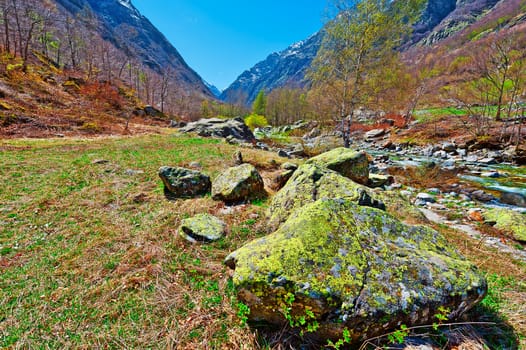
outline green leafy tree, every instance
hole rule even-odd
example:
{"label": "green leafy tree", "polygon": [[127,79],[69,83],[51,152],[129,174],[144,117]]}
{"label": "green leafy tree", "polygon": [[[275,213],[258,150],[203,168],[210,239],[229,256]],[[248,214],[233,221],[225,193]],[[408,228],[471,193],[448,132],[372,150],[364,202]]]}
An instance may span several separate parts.
{"label": "green leafy tree", "polygon": [[365,105],[368,97],[367,81],[372,72],[382,68],[384,62],[391,59],[397,49],[411,32],[412,25],[419,17],[425,1],[419,0],[392,1],[388,0],[333,0],[334,6],[338,13],[337,17],[326,25],[324,39],[310,70],[307,76],[313,82],[313,88],[325,91],[325,95],[330,97],[333,103],[338,109],[338,117],[342,122],[344,142],[346,147],[350,145],[349,129],[353,114],[357,106]]}
{"label": "green leafy tree", "polygon": [[267,100],[266,96],[263,90],[261,90],[258,94],[253,104],[252,108],[252,112],[255,114],[260,115],[264,115],[266,110]]}

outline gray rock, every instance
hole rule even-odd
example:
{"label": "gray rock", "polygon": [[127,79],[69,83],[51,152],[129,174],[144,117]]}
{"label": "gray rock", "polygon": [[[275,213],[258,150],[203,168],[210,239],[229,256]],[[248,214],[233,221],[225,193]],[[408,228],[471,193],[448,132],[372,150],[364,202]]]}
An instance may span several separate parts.
{"label": "gray rock", "polygon": [[209,137],[217,137],[226,138],[230,136],[230,140],[234,139],[246,142],[251,142],[255,141],[255,137],[242,118],[226,119],[213,118],[209,119],[202,119],[198,121],[190,123],[186,126],[180,129],[181,132],[190,133],[195,133],[200,136]]}
{"label": "gray rock", "polygon": [[453,159],[447,159],[442,163],[442,167],[448,169],[452,170],[455,169],[456,163],[457,162]]}
{"label": "gray rock", "polygon": [[270,149],[270,147],[266,144],[262,142],[257,142],[256,145],[257,148],[262,150],[269,151]]}
{"label": "gray rock", "polygon": [[446,239],[432,229],[422,226],[407,226],[384,212],[371,208],[361,207],[350,201],[338,199],[321,199],[297,211],[274,233],[251,242],[232,253],[225,259],[225,264],[234,270],[233,281],[238,293],[238,298],[250,307],[249,320],[257,322],[263,321],[280,326],[288,324],[288,320],[280,310],[287,306],[290,317],[306,317],[307,323],[316,322],[318,326],[313,335],[323,339],[340,339],[346,328],[353,346],[366,339],[392,331],[404,324],[409,327],[436,322],[435,316],[440,308],[447,309],[447,320],[454,320],[483,299],[487,290],[487,284],[482,274],[468,261],[459,254]]}
{"label": "gray rock", "polygon": [[313,164],[331,169],[352,180],[358,183],[366,185],[369,179],[369,163],[367,155],[365,152],[358,152],[347,148],[341,147],[322,154],[316,157],[310,159],[305,163],[309,164]]}
{"label": "gray rock", "polygon": [[457,148],[455,144],[451,142],[444,142],[442,145],[441,149],[447,152],[456,152],[456,150]]}
{"label": "gray rock", "polygon": [[288,153],[289,156],[296,157],[303,157],[306,155],[304,146],[301,144],[295,144]]}
{"label": "gray rock", "polygon": [[234,152],[232,157],[233,159],[234,165],[238,166],[244,163],[243,158],[241,151],[238,150]]}
{"label": "gray rock", "polygon": [[424,206],[428,203],[435,203],[436,201],[435,197],[427,193],[419,193],[416,197],[415,201],[415,205],[420,206]]}
{"label": "gray rock", "polygon": [[526,207],[526,197],[523,195],[519,193],[509,192],[504,192],[501,194],[500,201],[503,203],[515,206],[524,207]]}
{"label": "gray rock", "polygon": [[373,129],[375,130],[371,130],[365,133],[364,138],[367,140],[375,139],[385,135],[386,134],[386,130],[384,129]]}
{"label": "gray rock", "polygon": [[371,188],[377,188],[387,186],[389,186],[394,183],[394,177],[389,175],[374,174],[370,174],[367,186]]}
{"label": "gray rock", "polygon": [[298,165],[293,163],[288,162],[281,164],[281,168],[285,170],[292,170],[294,171],[298,169]]}
{"label": "gray rock", "polygon": [[203,174],[197,171],[192,170],[179,167],[168,167],[164,166],[159,169],[159,175],[164,184],[165,194],[168,198],[187,198],[207,194],[211,188],[211,182],[209,176]]}
{"label": "gray rock", "polygon": [[437,195],[441,194],[441,190],[438,188],[429,188],[425,190],[427,191],[425,192],[431,193],[429,194]]}
{"label": "gray rock", "polygon": [[498,171],[495,171],[491,172],[485,172],[481,174],[481,177],[492,178],[500,178],[502,176]]}
{"label": "gray rock", "polygon": [[148,116],[157,117],[163,117],[164,115],[161,111],[150,105],[148,105],[143,108],[144,113]]}
{"label": "gray rock", "polygon": [[289,158],[289,154],[284,150],[280,149],[277,154],[278,154],[278,156],[285,158]]}
{"label": "gray rock", "polygon": [[459,198],[461,201],[471,202],[472,200],[473,199],[469,196],[465,194],[461,194],[460,193]]}
{"label": "gray rock", "polygon": [[435,152],[436,152],[435,148],[431,145],[428,146],[422,150],[422,155],[426,157],[432,157]]}
{"label": "gray rock", "polygon": [[142,170],[127,169],[125,172],[126,175],[130,176],[134,176],[139,175],[144,173],[144,171]]}
{"label": "gray rock", "polygon": [[400,193],[402,196],[408,198],[412,196],[412,192],[407,190],[401,190]]}
{"label": "gray rock", "polygon": [[232,135],[228,135],[225,137],[225,141],[229,144],[233,145],[237,145],[241,144],[242,140],[237,139],[233,136]]}
{"label": "gray rock", "polygon": [[179,235],[188,241],[193,243],[200,242],[211,242],[219,240],[224,236],[226,228],[226,224],[221,220],[214,216],[207,214],[200,214],[190,218],[182,220],[179,230]]}
{"label": "gray rock", "polygon": [[266,197],[266,193],[264,189],[264,182],[257,170],[252,164],[244,164],[239,166],[228,169],[222,173],[213,181],[212,190],[212,196],[214,200],[220,200],[229,203],[234,203],[243,202],[254,199]]}
{"label": "gray rock", "polygon": [[479,163],[487,165],[493,165],[498,163],[496,159],[491,157],[485,157],[487,158],[479,159],[478,161]]}
{"label": "gray rock", "polygon": [[448,155],[446,151],[441,150],[436,152],[433,155],[433,157],[437,158],[446,159],[448,158]]}
{"label": "gray rock", "polygon": [[317,137],[321,135],[321,130],[317,127],[314,128],[302,137],[305,139],[311,139]]}
{"label": "gray rock", "polygon": [[482,190],[477,190],[472,192],[471,192],[470,196],[472,197],[470,198],[483,202],[487,202],[492,201],[497,199],[494,196],[487,193]]}

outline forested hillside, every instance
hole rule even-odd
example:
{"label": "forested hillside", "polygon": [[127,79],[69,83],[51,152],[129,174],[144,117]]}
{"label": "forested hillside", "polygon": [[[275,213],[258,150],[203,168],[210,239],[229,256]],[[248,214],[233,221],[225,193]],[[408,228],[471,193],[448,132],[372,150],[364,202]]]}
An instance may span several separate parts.
{"label": "forested hillside", "polygon": [[114,131],[118,131],[136,108],[151,105],[165,114],[176,115],[180,118],[195,118],[202,100],[214,97],[199,75],[189,67],[177,51],[156,28],[127,1],[107,0],[103,1],[31,0],[0,1],[0,17],[2,21],[0,28],[0,91],[2,95],[2,131],[5,135],[12,132],[23,134],[25,129],[30,133],[57,133]]}

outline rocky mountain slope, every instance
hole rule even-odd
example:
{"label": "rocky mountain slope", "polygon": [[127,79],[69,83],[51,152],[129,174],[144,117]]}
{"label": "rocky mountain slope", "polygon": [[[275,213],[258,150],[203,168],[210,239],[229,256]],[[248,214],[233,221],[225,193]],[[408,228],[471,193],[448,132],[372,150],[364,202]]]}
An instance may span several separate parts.
{"label": "rocky mountain slope", "polygon": [[154,71],[170,71],[176,80],[185,90],[199,93],[207,97],[214,96],[202,78],[193,70],[187,64],[179,53],[158,29],[134,7],[130,0],[54,0],[73,16],[89,8],[98,21],[98,25],[96,29],[104,39],[109,41],[119,49],[132,56]]}
{"label": "rocky mountain slope", "polygon": [[244,103],[253,101],[261,89],[270,90],[284,86],[301,87],[305,85],[304,78],[306,71],[319,48],[323,37],[322,32],[318,32],[307,39],[293,44],[281,52],[273,53],[250,69],[241,74],[221,95],[221,99],[226,101],[235,103],[239,102]]}
{"label": "rocky mountain slope", "polygon": [[[433,45],[441,42],[445,39],[456,36],[460,36],[471,28],[476,28],[483,26],[485,30],[492,30],[509,26],[513,26],[525,22],[525,15],[526,9],[523,3],[519,0],[429,0],[421,20],[415,27],[412,39],[403,49],[410,49]],[[305,73],[316,53],[322,41],[322,34],[319,32],[307,40],[294,44],[282,52],[272,54],[265,59],[240,75],[222,94],[221,98],[228,102],[238,102],[251,103],[260,90],[270,91],[276,88],[287,86],[291,87],[306,86]],[[499,17],[494,20],[487,20],[493,17]],[[455,45],[461,45],[460,41]]]}

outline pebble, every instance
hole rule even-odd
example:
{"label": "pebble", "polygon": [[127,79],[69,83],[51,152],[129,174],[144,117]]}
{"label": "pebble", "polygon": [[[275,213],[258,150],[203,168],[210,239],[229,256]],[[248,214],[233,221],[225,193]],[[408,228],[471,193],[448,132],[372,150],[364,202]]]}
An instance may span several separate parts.
{"label": "pebble", "polygon": [[97,165],[105,164],[109,163],[109,160],[103,159],[97,159],[93,161],[92,160],[92,164]]}
{"label": "pebble", "polygon": [[194,161],[190,163],[189,166],[191,168],[197,169],[201,169],[202,167],[201,163],[196,161]]}

